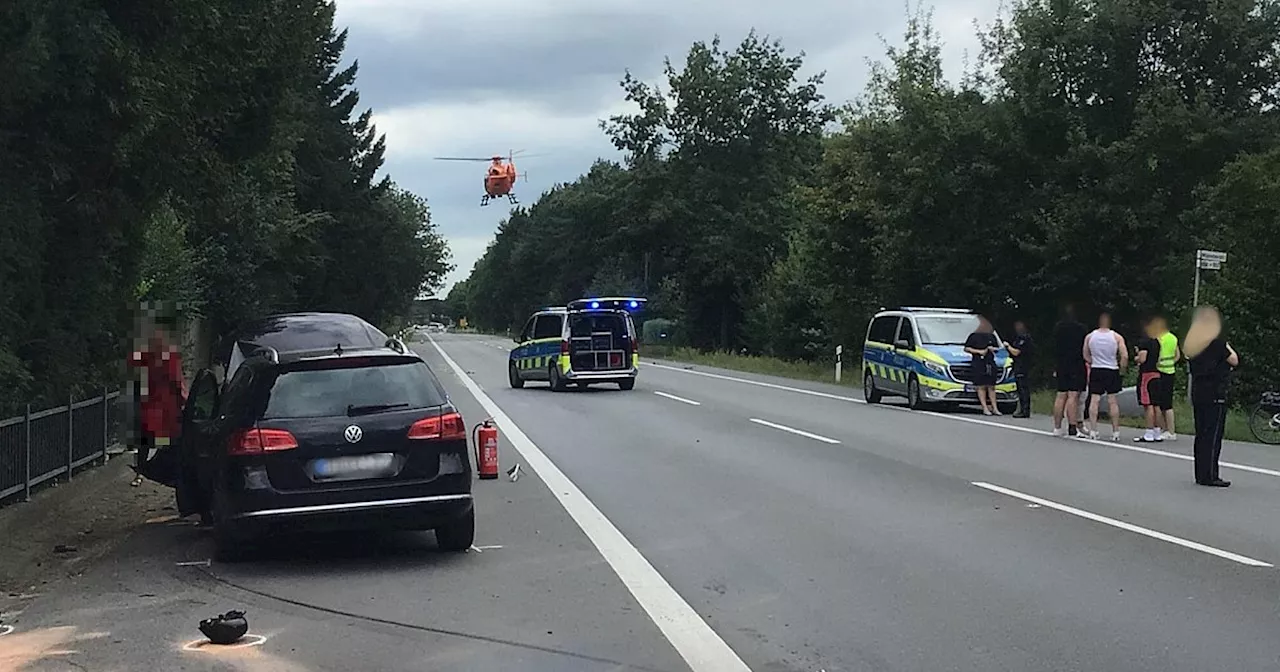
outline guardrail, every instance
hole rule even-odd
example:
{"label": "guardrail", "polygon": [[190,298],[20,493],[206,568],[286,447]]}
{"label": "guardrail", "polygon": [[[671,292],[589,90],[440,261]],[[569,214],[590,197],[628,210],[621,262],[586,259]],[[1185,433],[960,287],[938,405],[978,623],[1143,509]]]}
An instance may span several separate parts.
{"label": "guardrail", "polygon": [[64,474],[69,482],[77,469],[96,461],[107,462],[107,448],[114,444],[122,418],[120,406],[116,401],[121,393],[104,390],[100,396],[80,401],[69,398],[67,405],[33,412],[30,408],[21,416],[0,420],[0,503],[19,496],[29,501],[32,488]]}

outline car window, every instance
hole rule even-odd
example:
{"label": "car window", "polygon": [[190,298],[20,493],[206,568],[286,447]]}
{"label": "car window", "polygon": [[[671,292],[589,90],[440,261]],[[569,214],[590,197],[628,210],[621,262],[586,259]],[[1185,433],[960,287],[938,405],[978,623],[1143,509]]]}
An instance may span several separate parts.
{"label": "car window", "polygon": [[278,375],[270,390],[263,418],[303,418],[345,416],[351,407],[387,406],[389,411],[440,406],[446,402],[425,362],[408,363],[365,367],[290,371]]}
{"label": "car window", "polygon": [[884,344],[892,344],[896,333],[899,316],[882,316],[874,319],[869,330],[868,339],[871,341]]}
{"label": "car window", "polygon": [[206,422],[213,418],[218,406],[218,387],[216,379],[211,372],[205,372],[197,377],[190,392],[187,404],[189,408],[189,416],[192,421],[197,423]]}
{"label": "car window", "polygon": [[523,328],[519,339],[521,342],[530,340],[534,323],[537,317],[531,317],[525,324]]}
{"label": "car window", "polygon": [[907,318],[903,318],[900,325],[897,340],[905,340],[909,345],[914,346],[916,342],[912,325],[911,320]]}
{"label": "car window", "polygon": [[227,413],[229,409],[235,408],[237,404],[242,403],[250,389],[255,378],[255,371],[250,367],[240,367],[225,388],[223,395],[219,403],[222,413]]}
{"label": "car window", "polygon": [[561,316],[557,315],[544,315],[538,316],[534,327],[533,340],[543,339],[560,338],[562,325]]}

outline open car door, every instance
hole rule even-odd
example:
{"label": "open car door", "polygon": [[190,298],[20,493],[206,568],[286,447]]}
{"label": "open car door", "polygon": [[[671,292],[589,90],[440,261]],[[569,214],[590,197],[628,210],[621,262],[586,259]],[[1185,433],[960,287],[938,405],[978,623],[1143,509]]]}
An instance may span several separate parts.
{"label": "open car door", "polygon": [[155,448],[147,460],[138,467],[138,473],[146,478],[169,487],[176,487],[183,475],[185,459],[183,459],[184,443],[183,437],[193,437],[198,436],[194,429],[197,423],[208,421],[213,415],[217,406],[219,392],[216,378],[212,372],[206,369],[198,373],[192,384],[182,412],[182,429],[179,436],[170,441],[169,445]]}

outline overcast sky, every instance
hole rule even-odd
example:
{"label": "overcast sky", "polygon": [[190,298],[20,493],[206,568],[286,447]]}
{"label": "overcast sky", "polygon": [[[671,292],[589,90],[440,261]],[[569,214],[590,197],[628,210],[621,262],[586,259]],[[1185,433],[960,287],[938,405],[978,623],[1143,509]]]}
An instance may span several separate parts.
{"label": "overcast sky", "polygon": [[[432,156],[484,156],[520,149],[540,156],[516,163],[529,179],[518,184],[517,194],[525,204],[556,183],[574,180],[598,157],[618,158],[598,126],[598,120],[626,110],[618,83],[626,69],[649,81],[658,81],[664,55],[679,63],[692,42],[720,35],[726,46],[735,46],[751,28],[781,40],[789,52],[805,51],[808,71],[827,71],[824,93],[834,103],[857,97],[866,82],[867,58],[879,60],[884,52],[879,35],[897,44],[909,13],[903,0],[444,0],[338,0],[338,23],[350,30],[345,57],[359,61],[358,85],[362,107],[373,107],[378,128],[388,139],[386,170],[398,184],[428,199],[438,228],[448,238],[456,267],[443,291],[467,276],[509,209],[499,201],[479,208],[484,164],[433,161]],[[1000,0],[933,0],[935,27],[944,38],[946,74],[954,81],[963,69],[965,55],[976,53],[973,19],[986,23],[996,14]]]}

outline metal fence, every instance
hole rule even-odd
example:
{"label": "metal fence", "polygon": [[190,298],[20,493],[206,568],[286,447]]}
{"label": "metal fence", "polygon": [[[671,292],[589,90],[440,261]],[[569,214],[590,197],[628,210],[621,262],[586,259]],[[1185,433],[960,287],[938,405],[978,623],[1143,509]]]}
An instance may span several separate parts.
{"label": "metal fence", "polygon": [[0,503],[18,497],[29,500],[32,487],[63,475],[70,481],[77,469],[96,461],[106,462],[108,448],[116,442],[123,415],[118,402],[121,393],[104,390],[100,396],[79,401],[69,398],[66,405],[33,413],[29,405],[23,416],[0,420]]}

